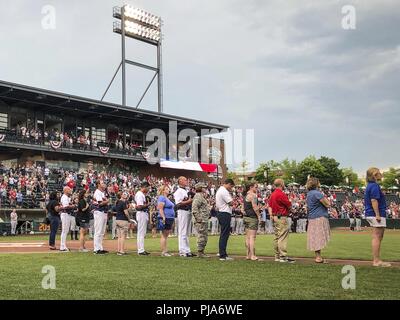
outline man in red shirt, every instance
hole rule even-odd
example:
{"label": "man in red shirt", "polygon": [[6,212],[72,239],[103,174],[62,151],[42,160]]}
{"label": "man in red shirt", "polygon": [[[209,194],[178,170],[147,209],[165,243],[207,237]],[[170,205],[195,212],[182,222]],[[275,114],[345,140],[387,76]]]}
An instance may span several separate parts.
{"label": "man in red shirt", "polygon": [[274,240],[275,260],[277,262],[285,262],[292,263],[295,261],[287,257],[287,244],[289,232],[288,222],[287,219],[292,205],[287,196],[283,191],[285,185],[283,179],[276,179],[274,182],[275,191],[271,195],[269,202],[269,208],[268,208],[271,219],[273,221],[275,238]]}

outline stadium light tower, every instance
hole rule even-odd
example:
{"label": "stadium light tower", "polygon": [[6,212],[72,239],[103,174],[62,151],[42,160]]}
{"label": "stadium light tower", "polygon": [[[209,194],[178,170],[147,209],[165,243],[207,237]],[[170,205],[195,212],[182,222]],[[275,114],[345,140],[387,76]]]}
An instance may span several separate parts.
{"label": "stadium light tower", "polygon": [[[156,77],[158,81],[157,85],[158,89],[158,112],[163,112],[162,76],[162,53],[161,49],[162,39],[161,26],[162,22],[161,18],[150,13],[130,5],[125,5],[121,7],[113,7],[113,17],[119,20],[113,22],[113,31],[121,35],[121,47],[122,59],[120,64],[104,94],[101,100],[103,100],[116,76],[120,68],[122,67],[122,105],[126,107],[126,64],[154,71],[155,73],[136,106],[137,109],[150,88]],[[155,67],[126,59],[126,37],[141,41],[157,48],[157,66]]]}

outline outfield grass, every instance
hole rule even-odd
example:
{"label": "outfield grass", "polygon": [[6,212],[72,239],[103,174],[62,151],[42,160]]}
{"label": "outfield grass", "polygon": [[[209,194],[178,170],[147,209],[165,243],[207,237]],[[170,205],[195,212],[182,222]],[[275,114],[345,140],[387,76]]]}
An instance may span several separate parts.
{"label": "outfield grass", "polygon": [[[372,260],[371,249],[371,236],[370,232],[355,232],[333,231],[330,242],[323,254],[326,258]],[[382,245],[382,259],[390,261],[400,261],[400,231],[387,230]],[[306,249],[306,234],[289,234],[288,251],[289,255],[295,257],[313,257],[313,253]],[[258,235],[256,242],[256,249],[257,255],[264,256],[273,256],[273,235]],[[244,236],[231,236],[228,245],[228,253],[234,255],[245,255]],[[48,236],[40,235],[36,236],[0,237],[1,242],[36,240],[48,241]],[[159,238],[152,238],[149,234],[145,241],[145,246],[147,251],[160,251]],[[206,251],[209,253],[218,253],[218,236],[210,236]],[[176,236],[168,239],[168,245],[171,252],[178,252],[178,241]],[[196,252],[196,240],[193,236],[190,241],[192,250]],[[135,239],[129,239],[129,243],[135,243]]]}
{"label": "outfield grass", "polygon": [[[11,254],[1,255],[1,265],[0,276],[2,280],[0,288],[0,299],[240,299],[400,299],[400,271],[396,268],[388,268],[356,267],[356,290],[344,290],[341,286],[342,277],[341,266],[331,265],[289,265],[272,262],[254,262],[243,260],[224,262],[214,259],[210,260],[190,259],[176,257],[164,258],[158,256],[148,257],[139,257],[135,255],[120,257],[113,255],[95,256],[91,254],[70,253],[66,254]],[[44,265],[53,265],[56,271],[56,290],[45,290],[41,288],[42,275],[41,270]]]}
{"label": "outfield grass", "polygon": [[[235,299],[400,299],[400,268],[376,268],[365,266],[356,266],[356,290],[344,290],[341,286],[343,275],[341,266],[335,265],[296,264],[290,265],[264,261],[256,262],[241,260],[222,262],[216,259],[192,259],[176,257],[165,258],[157,256],[141,257],[134,254],[121,257],[112,254],[101,256],[96,256],[90,253],[72,253],[58,254],[0,254],[0,299]],[[334,232],[329,248],[326,252],[326,257],[337,258],[370,259],[370,234]],[[399,260],[400,247],[400,232],[388,232],[383,245],[383,258],[390,260]],[[293,256],[313,256],[305,250],[305,235],[290,234],[289,253]],[[44,275],[41,271],[44,265],[53,265],[56,270],[56,290],[42,290],[41,282]],[[272,255],[272,236],[259,236],[257,244],[257,254],[262,255]],[[244,254],[243,237],[235,236],[230,238],[229,247],[231,254]],[[159,251],[159,239],[146,239],[146,249],[150,251]],[[0,238],[3,241],[39,240],[47,238],[42,236],[31,236],[27,237]],[[216,252],[218,237],[210,237],[208,252]],[[170,247],[173,252],[177,249],[177,238],[170,238]],[[191,239],[193,249],[195,249],[195,240]]]}

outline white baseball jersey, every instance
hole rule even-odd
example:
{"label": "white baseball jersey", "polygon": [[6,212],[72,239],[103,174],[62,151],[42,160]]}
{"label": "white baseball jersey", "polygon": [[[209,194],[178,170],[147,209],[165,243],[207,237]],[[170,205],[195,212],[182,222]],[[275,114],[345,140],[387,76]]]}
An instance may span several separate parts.
{"label": "white baseball jersey", "polygon": [[[70,196],[69,198],[66,194],[62,194],[64,195],[61,198],[61,205],[62,207],[66,207],[70,205]],[[66,212],[66,209],[62,209],[62,212]]]}
{"label": "white baseball jersey", "polygon": [[181,203],[184,199],[188,197],[188,191],[185,189],[180,187],[175,191],[174,195],[175,203],[177,204]]}
{"label": "white baseball jersey", "polygon": [[[138,191],[135,195],[135,201],[137,206],[141,206],[145,205],[146,201],[146,198],[143,192],[142,191]],[[140,209],[139,212],[141,212]]]}

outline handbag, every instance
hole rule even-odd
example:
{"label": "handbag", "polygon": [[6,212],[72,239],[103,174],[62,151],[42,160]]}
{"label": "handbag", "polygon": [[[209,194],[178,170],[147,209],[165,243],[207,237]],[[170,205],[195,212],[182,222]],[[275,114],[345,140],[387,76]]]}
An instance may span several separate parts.
{"label": "handbag", "polygon": [[164,230],[165,226],[165,223],[164,225],[162,217],[157,217],[157,230]]}

